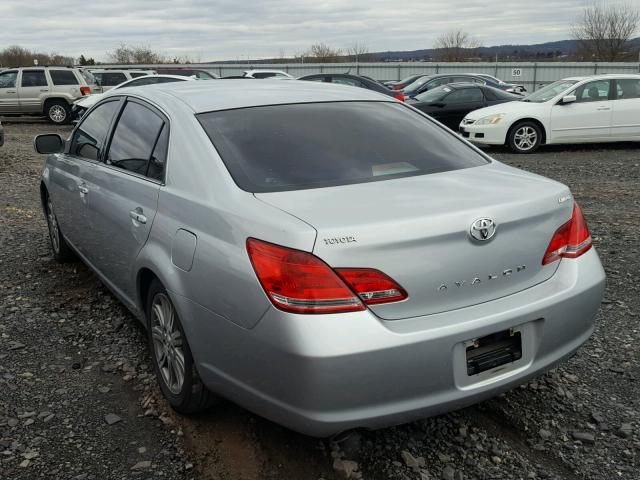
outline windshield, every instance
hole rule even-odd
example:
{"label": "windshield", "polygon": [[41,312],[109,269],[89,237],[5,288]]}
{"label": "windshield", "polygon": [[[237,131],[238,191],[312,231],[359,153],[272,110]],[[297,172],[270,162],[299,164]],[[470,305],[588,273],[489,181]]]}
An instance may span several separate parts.
{"label": "windshield", "polygon": [[445,86],[441,86],[435,88],[431,90],[428,90],[414,97],[416,101],[417,100],[421,102],[428,103],[437,102],[443,99],[448,94],[453,91],[450,87]]}
{"label": "windshield", "polygon": [[445,129],[404,105],[388,102],[368,102],[350,101],[262,106],[198,114],[197,117],[236,183],[242,190],[258,193],[314,188],[377,181],[474,167],[488,163],[485,158]]}
{"label": "windshield", "polygon": [[550,100],[569,88],[578,82],[577,80],[559,80],[536,91],[524,98],[523,101],[527,102],[542,103]]}
{"label": "windshield", "polygon": [[79,70],[83,78],[89,86],[90,85],[96,85],[96,80],[93,74],[87,70],[81,69]]}
{"label": "windshield", "polygon": [[408,93],[413,92],[417,90],[432,77],[428,76],[423,76],[425,77],[421,77],[415,81],[404,88],[404,92]]}

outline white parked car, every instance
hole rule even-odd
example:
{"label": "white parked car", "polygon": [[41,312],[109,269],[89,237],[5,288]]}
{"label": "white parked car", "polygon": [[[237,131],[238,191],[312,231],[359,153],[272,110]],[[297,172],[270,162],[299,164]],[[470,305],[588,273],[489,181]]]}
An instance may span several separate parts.
{"label": "white parked car", "polygon": [[544,144],[594,143],[599,142],[640,141],[640,74],[616,74],[566,78],[553,83],[525,97],[521,100],[471,111],[461,122],[459,128],[462,135],[473,143],[492,145],[508,145],[515,153],[532,153]]}
{"label": "white parked car", "polygon": [[271,78],[278,79],[294,79],[293,76],[283,71],[277,70],[273,70],[263,69],[259,70],[255,69],[253,70],[248,70],[243,72],[244,77],[259,79]]}
{"label": "white parked car", "polygon": [[[140,77],[131,79],[113,87],[114,90],[126,87],[135,87],[163,83],[167,83],[181,81],[193,81],[197,79],[194,76],[190,77],[174,75],[147,75]],[[83,114],[104,97],[104,93],[102,94],[95,94],[84,97],[76,101],[72,106],[72,119],[77,120],[83,116]]]}

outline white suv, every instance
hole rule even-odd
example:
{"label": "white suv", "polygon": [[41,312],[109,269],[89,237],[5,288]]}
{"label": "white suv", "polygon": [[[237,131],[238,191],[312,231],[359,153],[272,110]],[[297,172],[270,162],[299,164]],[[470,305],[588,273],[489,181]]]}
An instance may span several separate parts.
{"label": "white suv", "polygon": [[93,93],[96,86],[94,78],[90,73],[79,68],[50,66],[52,67],[24,67],[8,69],[0,72],[0,114],[4,115],[8,114],[22,115],[20,114],[44,115],[52,122],[58,124],[67,123],[70,119],[71,104],[80,97]]}

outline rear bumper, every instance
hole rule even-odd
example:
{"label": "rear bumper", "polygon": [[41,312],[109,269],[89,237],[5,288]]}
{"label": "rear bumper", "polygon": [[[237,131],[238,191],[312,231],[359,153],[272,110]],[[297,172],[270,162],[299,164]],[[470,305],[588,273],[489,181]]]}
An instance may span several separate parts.
{"label": "rear bumper", "polygon": [[462,136],[473,143],[491,145],[504,145],[506,142],[506,130],[499,126],[493,125],[482,125],[480,126],[471,124],[469,125],[459,125],[459,131],[462,135]]}
{"label": "rear bumper", "polygon": [[[368,311],[342,315],[301,316],[287,314],[271,308],[253,329],[248,330],[231,323],[183,297],[171,295],[182,318],[202,379],[212,390],[261,415],[300,432],[317,436],[326,436],[351,428],[377,428],[407,422],[463,407],[512,388],[543,372],[572,354],[588,339],[594,328],[593,321],[603,294],[605,275],[596,252],[592,249],[577,260],[563,260],[554,276],[542,284],[498,300],[445,313],[394,321],[382,321]],[[521,330],[523,358],[514,362],[471,377],[466,374],[466,354],[463,342],[510,328]]]}

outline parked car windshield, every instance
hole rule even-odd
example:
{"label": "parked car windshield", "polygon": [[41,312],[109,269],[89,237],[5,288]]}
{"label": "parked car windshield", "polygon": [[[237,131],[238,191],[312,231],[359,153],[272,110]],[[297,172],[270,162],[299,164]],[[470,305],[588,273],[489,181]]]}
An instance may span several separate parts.
{"label": "parked car windshield", "polygon": [[456,170],[485,164],[489,161],[445,129],[401,104],[382,102],[328,102],[254,107],[197,114],[199,120],[238,186],[248,192],[270,192],[314,188],[367,182]]}
{"label": "parked car windshield", "polygon": [[432,77],[428,76],[425,76],[418,79],[404,88],[404,92],[408,93],[413,92],[417,90]]}
{"label": "parked car windshield", "polygon": [[542,103],[550,100],[577,83],[577,80],[559,80],[536,91],[525,97],[523,101],[527,102]]}
{"label": "parked car windshield", "polygon": [[453,89],[449,87],[445,86],[441,86],[433,89],[432,90],[428,90],[414,97],[418,101],[426,103],[437,102],[443,99],[447,95],[453,91]]}

